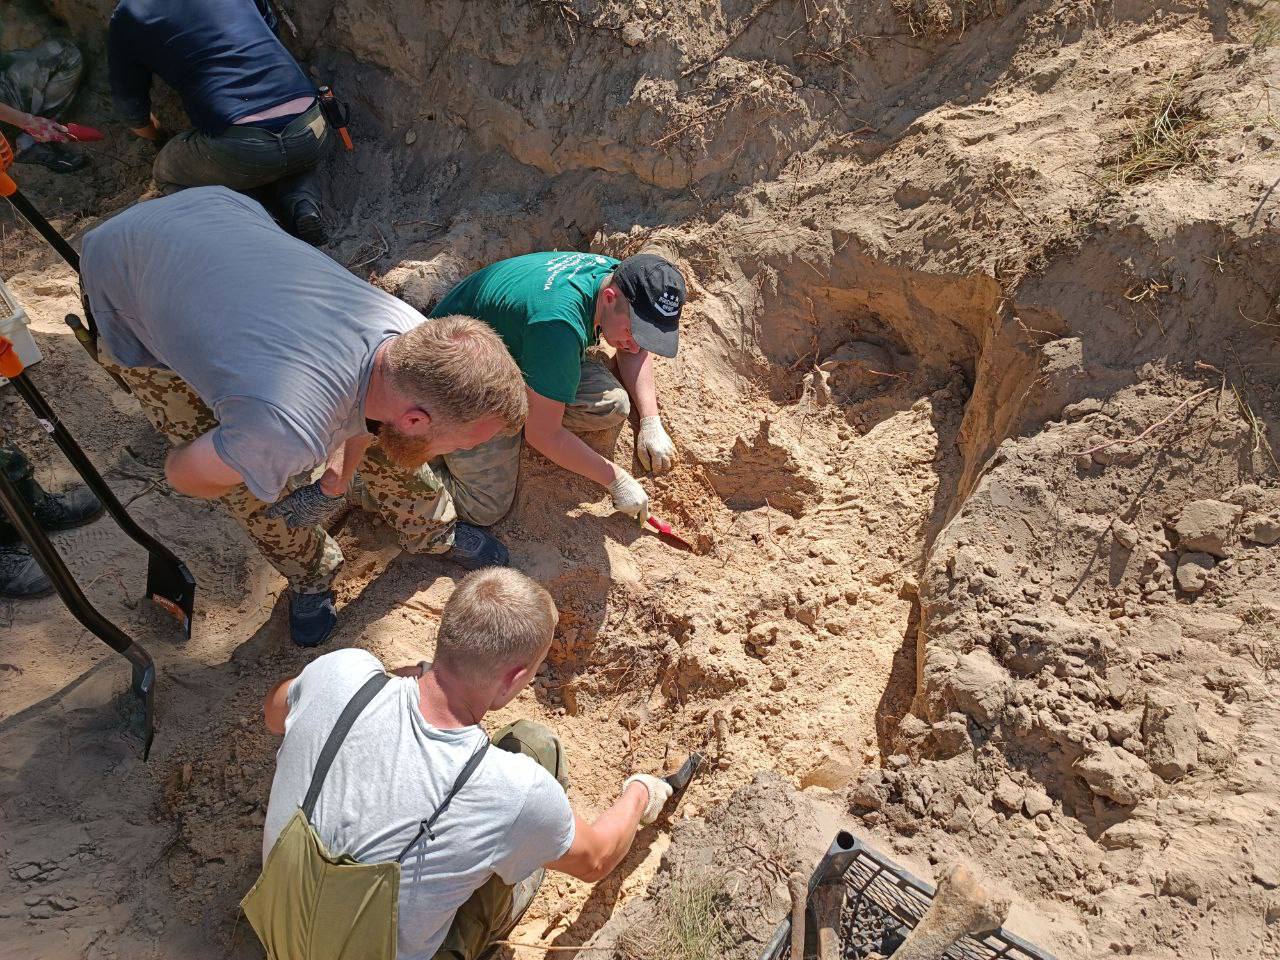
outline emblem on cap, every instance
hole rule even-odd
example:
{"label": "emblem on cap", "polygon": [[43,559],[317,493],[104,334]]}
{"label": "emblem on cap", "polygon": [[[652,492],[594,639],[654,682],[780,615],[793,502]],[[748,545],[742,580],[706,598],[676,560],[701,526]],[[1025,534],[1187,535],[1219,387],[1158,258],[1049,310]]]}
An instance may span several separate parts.
{"label": "emblem on cap", "polygon": [[658,311],[667,317],[673,317],[679,314],[681,304],[679,296],[675,293],[670,291],[664,291],[656,301],[655,305]]}

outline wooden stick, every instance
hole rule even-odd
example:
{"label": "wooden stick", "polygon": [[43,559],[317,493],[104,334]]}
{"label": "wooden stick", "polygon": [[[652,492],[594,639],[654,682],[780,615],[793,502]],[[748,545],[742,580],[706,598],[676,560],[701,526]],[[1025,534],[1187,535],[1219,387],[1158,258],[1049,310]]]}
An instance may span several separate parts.
{"label": "wooden stick", "polygon": [[789,875],[787,884],[791,900],[791,960],[803,960],[804,955],[807,893],[807,877],[799,870],[795,870]]}

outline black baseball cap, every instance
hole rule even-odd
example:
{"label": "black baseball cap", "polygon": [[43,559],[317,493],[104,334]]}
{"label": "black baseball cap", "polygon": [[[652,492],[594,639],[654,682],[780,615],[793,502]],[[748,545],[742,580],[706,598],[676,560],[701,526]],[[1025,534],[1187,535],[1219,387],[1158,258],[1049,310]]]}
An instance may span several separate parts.
{"label": "black baseball cap", "polygon": [[685,282],[678,269],[666,259],[653,254],[638,254],[622,261],[614,270],[613,282],[629,302],[632,324],[632,336],[640,347],[659,356],[671,358],[676,356],[678,345],[678,328],[682,309],[687,295]]}

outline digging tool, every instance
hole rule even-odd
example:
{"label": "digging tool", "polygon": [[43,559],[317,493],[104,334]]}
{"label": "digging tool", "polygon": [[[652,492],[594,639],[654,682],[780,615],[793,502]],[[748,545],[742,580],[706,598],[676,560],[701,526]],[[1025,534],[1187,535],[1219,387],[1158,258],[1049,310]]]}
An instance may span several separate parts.
{"label": "digging tool", "polygon": [[[196,585],[193,575],[179,558],[137,524],[29,378],[11,341],[0,335],[0,376],[6,377],[78,473],[126,535],[148,552],[147,598],[179,621],[181,639],[190,640]],[[129,660],[133,670],[133,691],[142,703],[143,719],[144,761],[148,755],[154,735],[154,666],[149,654],[91,606],[12,484],[3,489],[3,506],[71,613],[96,636]],[[0,191],[78,273],[79,256],[22,194],[7,172],[13,156],[6,139],[0,134]]]}
{"label": "digging tool", "polygon": [[1001,927],[1010,909],[1010,900],[992,894],[973,871],[960,864],[953,864],[944,871],[939,880],[932,904],[904,941],[892,954],[892,960],[941,960],[949,949],[964,936],[981,934]]}
{"label": "digging tool", "polygon": [[64,125],[68,134],[77,142],[97,142],[104,139],[104,134],[98,129],[84,125],[75,123],[66,123]]}
{"label": "digging tool", "polygon": [[827,883],[816,887],[810,896],[810,901],[818,945],[818,960],[841,960],[840,933],[840,923],[845,897],[845,888],[843,883]]}
{"label": "digging tool", "polygon": [[692,544],[674,531],[671,525],[650,513],[646,522],[657,531],[664,540],[693,553],[694,549]]}
{"label": "digging tool", "polygon": [[337,130],[346,150],[353,151],[354,147],[347,125],[349,121],[349,107],[337,98],[332,89],[327,85],[320,85],[317,90],[322,112],[327,122]]}

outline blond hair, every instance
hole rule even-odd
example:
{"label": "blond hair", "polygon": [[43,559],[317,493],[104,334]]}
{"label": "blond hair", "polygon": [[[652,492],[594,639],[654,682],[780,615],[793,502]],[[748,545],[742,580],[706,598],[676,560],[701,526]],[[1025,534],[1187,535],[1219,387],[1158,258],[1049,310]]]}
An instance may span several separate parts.
{"label": "blond hair", "polygon": [[448,672],[474,677],[492,674],[513,666],[528,665],[541,655],[552,639],[558,616],[554,602],[546,589],[525,575],[511,568],[492,567],[476,571],[463,578],[445,605],[440,621],[434,663]]}
{"label": "blond hair", "polygon": [[385,368],[389,382],[396,391],[427,407],[429,412],[458,424],[473,422],[488,417],[500,418],[508,433],[517,431],[523,424],[528,412],[525,385],[520,371],[499,335],[481,320],[456,315],[427,320],[391,341],[385,355]]}

